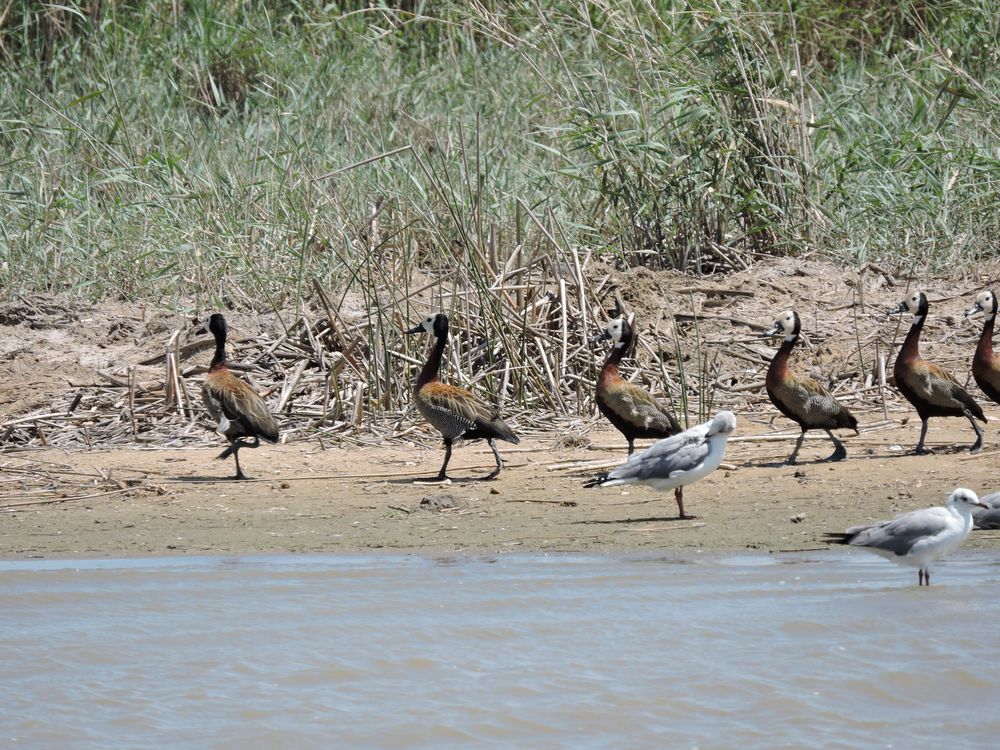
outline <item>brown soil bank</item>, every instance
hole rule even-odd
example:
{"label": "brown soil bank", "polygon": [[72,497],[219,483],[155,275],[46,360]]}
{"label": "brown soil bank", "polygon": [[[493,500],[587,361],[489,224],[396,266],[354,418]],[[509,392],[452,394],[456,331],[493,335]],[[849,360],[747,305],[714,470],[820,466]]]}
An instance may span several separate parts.
{"label": "brown soil bank", "polygon": [[[248,482],[217,481],[233,471],[231,464],[212,460],[218,449],[27,452],[1,457],[8,480],[0,526],[0,554],[5,557],[346,552],[378,550],[429,553],[543,551],[618,552],[647,549],[694,550],[786,550],[822,547],[823,532],[941,502],[959,484],[981,492],[997,489],[996,466],[1000,437],[992,420],[984,453],[974,457],[951,446],[967,446],[973,436],[963,420],[932,420],[929,444],[939,452],[926,456],[910,455],[920,425],[915,420],[846,440],[850,458],[838,464],[815,463],[830,452],[828,440],[806,441],[798,467],[770,466],[786,457],[793,440],[737,440],[729,444],[727,460],[732,466],[687,489],[687,507],[700,519],[678,521],[672,495],[639,488],[584,489],[581,482],[602,464],[623,459],[620,436],[607,430],[593,433],[590,447],[558,447],[551,441],[532,439],[504,453],[509,465],[496,482],[457,481],[448,486],[417,485],[412,478],[435,474],[441,457],[439,449],[382,447],[322,450],[306,443],[244,451]],[[481,443],[457,447],[451,470],[456,478],[473,477],[488,472],[492,456]],[[975,531],[967,546],[997,548],[1000,531]],[[748,438],[768,431],[742,418],[737,435]],[[19,494],[9,489],[18,476],[39,480]]]}
{"label": "brown soil bank", "polygon": [[[329,305],[312,302],[310,324],[284,330],[274,314],[231,314],[232,358],[267,397],[281,422],[283,445],[242,452],[251,483],[217,481],[233,472],[232,464],[212,461],[224,444],[205,419],[197,391],[213,342],[193,333],[191,317],[139,304],[82,304],[60,299],[15,299],[0,308],[0,557],[393,550],[404,551],[623,551],[647,548],[780,550],[820,547],[823,533],[943,501],[958,484],[982,493],[1000,489],[996,473],[999,407],[982,396],[968,374],[982,322],[961,316],[979,291],[993,284],[1000,266],[979,269],[977,278],[919,280],[933,301],[922,343],[923,354],[958,375],[991,416],[983,454],[969,457],[973,434],[965,419],[932,419],[927,441],[937,454],[913,457],[920,421],[891,385],[892,361],[910,321],[884,315],[904,297],[907,283],[871,266],[861,273],[812,260],[773,259],[742,273],[697,281],[675,274],[590,267],[596,289],[587,323],[561,339],[571,320],[544,315],[533,329],[551,336],[550,354],[565,348],[564,368],[547,368],[568,406],[560,417],[545,406],[543,381],[520,411],[504,406],[523,443],[501,447],[510,464],[495,482],[460,481],[445,487],[413,484],[414,477],[435,475],[442,457],[438,438],[410,407],[409,382],[426,344],[400,354],[391,335],[388,350],[394,383],[379,414],[364,411],[363,365],[382,360],[358,345],[349,356],[324,348],[320,322]],[[711,399],[710,411],[733,409],[740,423],[725,459],[731,467],[686,490],[686,508],[701,519],[678,521],[671,492],[582,488],[585,477],[624,458],[625,441],[595,414],[592,383],[607,349],[586,343],[601,316],[619,296],[623,307],[636,313],[643,342],[623,373],[675,404]],[[806,333],[793,355],[793,367],[825,382],[861,421],[861,436],[843,435],[850,458],[839,464],[810,463],[827,456],[833,447],[821,432],[804,444],[799,468],[776,465],[788,456],[799,431],[770,404],[763,388],[764,373],[777,345],[759,336],[782,309],[797,308]],[[457,448],[450,473],[459,478],[486,474],[493,462],[488,448],[481,443]],[[365,342],[369,316],[348,296],[336,315],[338,330]],[[527,303],[551,303],[548,282],[539,281]],[[969,545],[996,546],[999,532],[975,532]],[[673,347],[685,357],[688,380],[684,387]],[[414,310],[434,304],[428,293],[414,294]],[[475,370],[467,357],[458,357],[464,375]],[[328,382],[315,366],[326,361]]]}

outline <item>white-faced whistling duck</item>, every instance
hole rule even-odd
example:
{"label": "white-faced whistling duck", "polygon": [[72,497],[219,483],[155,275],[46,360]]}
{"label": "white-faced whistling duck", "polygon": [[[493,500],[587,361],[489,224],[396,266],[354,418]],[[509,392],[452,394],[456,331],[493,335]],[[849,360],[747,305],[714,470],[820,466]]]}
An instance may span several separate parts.
{"label": "white-faced whistling duck", "polygon": [[788,365],[789,356],[799,337],[801,325],[799,316],[795,311],[789,310],[782,313],[770,328],[764,332],[764,336],[784,336],[783,342],[771,362],[765,380],[766,390],[771,401],[780,412],[800,426],[801,432],[793,451],[787,460],[788,465],[794,465],[807,430],[823,429],[835,445],[835,451],[825,460],[838,461],[846,458],[846,451],[843,445],[830,430],[841,428],[853,429],[858,435],[858,421],[820,382],[809,377],[796,374]]}
{"label": "white-faced whistling duck", "polygon": [[680,519],[695,518],[684,513],[683,498],[683,487],[706,476],[717,468],[723,459],[727,440],[736,427],[736,417],[731,411],[720,411],[708,422],[691,428],[681,433],[658,441],[645,450],[630,457],[624,464],[585,483],[584,487],[612,486],[634,484],[646,485],[661,490],[674,489]]}
{"label": "white-faced whistling duck", "polygon": [[460,439],[486,439],[492,450],[496,461],[496,469],[482,479],[489,480],[495,478],[502,468],[502,460],[495,444],[496,438],[517,444],[520,440],[501,418],[497,409],[487,404],[468,390],[441,382],[439,376],[440,365],[449,334],[449,321],[446,315],[439,313],[430,316],[404,333],[411,334],[426,332],[435,336],[435,344],[417,379],[414,389],[414,399],[418,410],[425,419],[442,434],[445,448],[445,458],[437,477],[423,481],[442,482],[448,479],[446,471],[451,455],[453,442]]}
{"label": "white-faced whistling duck", "polygon": [[826,542],[862,547],[899,564],[918,567],[918,585],[929,585],[929,563],[957,549],[967,538],[973,526],[973,508],[988,508],[972,490],[957,487],[949,496],[944,507],[932,507],[904,513],[891,520],[849,528],[843,533],[825,533]]}
{"label": "white-faced whistling duck", "polygon": [[632,345],[632,329],[626,318],[611,321],[602,334],[594,340],[600,341],[609,339],[614,343],[597,380],[596,400],[601,413],[624,435],[628,444],[628,456],[634,452],[634,439],[661,439],[678,433],[682,430],[677,420],[668,410],[661,406],[653,396],[638,385],[624,380],[619,373],[619,364]]}
{"label": "white-faced whistling duck", "polygon": [[[209,329],[215,338],[216,348],[202,391],[205,404],[211,416],[217,423],[217,431],[229,440],[230,446],[216,458],[225,459],[230,455],[234,456],[236,467],[235,479],[247,479],[241,470],[238,456],[239,450],[244,447],[258,448],[261,438],[272,443],[277,442],[279,435],[278,424],[261,397],[249,384],[233,375],[228,368],[225,349],[227,326],[224,316],[217,313],[210,316]],[[253,442],[247,442],[245,438],[252,438]]]}
{"label": "white-faced whistling duck", "polygon": [[896,386],[917,411],[922,423],[920,436],[916,450],[917,455],[925,453],[924,442],[929,418],[939,416],[966,416],[976,433],[976,440],[970,450],[973,454],[982,450],[983,434],[974,419],[986,422],[982,409],[951,374],[938,365],[924,360],[919,353],[919,340],[928,310],[928,303],[925,293],[915,292],[890,311],[889,315],[907,312],[913,314],[913,321],[895,362],[893,373]]}
{"label": "white-faced whistling duck", "polygon": [[965,314],[968,318],[980,312],[985,313],[985,320],[982,333],[972,362],[972,373],[976,382],[980,388],[992,401],[1000,403],[1000,360],[994,353],[992,341],[994,329],[994,323],[998,307],[997,297],[990,291],[983,291],[977,297],[973,306]]}

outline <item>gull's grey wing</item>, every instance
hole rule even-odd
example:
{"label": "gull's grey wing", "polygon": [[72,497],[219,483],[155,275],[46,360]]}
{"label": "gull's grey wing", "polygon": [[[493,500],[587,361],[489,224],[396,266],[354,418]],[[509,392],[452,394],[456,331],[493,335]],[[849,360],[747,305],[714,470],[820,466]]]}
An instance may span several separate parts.
{"label": "gull's grey wing", "polygon": [[996,492],[980,498],[980,502],[990,506],[990,509],[973,508],[972,512],[975,528],[982,529],[996,529],[1000,528],[1000,492]]}
{"label": "gull's grey wing", "polygon": [[609,473],[608,479],[633,479],[644,480],[654,478],[670,478],[674,473],[690,470],[702,462],[709,453],[710,447],[707,437],[708,429],[707,425],[701,425],[683,433],[658,441],[641,453],[632,456],[626,463]]}
{"label": "gull's grey wing", "polygon": [[884,521],[869,527],[860,529],[848,544],[855,546],[862,546],[882,550],[901,556],[908,554],[918,542],[936,535],[947,529],[950,514],[943,508],[936,507],[907,512],[889,521]]}

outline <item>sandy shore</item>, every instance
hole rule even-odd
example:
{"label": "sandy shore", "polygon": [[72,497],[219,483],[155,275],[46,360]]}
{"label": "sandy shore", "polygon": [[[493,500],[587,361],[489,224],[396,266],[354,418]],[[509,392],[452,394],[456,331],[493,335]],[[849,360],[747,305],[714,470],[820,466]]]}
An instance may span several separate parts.
{"label": "sandy shore", "polygon": [[[797,467],[775,466],[791,450],[792,440],[730,442],[726,460],[732,466],[687,489],[685,506],[698,520],[679,520],[672,495],[643,488],[583,489],[582,482],[601,467],[624,459],[624,451],[609,448],[622,442],[612,430],[591,433],[589,447],[557,448],[552,441],[528,440],[503,452],[509,464],[497,481],[471,481],[489,470],[492,458],[484,443],[457,447],[450,472],[461,480],[446,486],[413,484],[413,478],[435,474],[442,456],[438,447],[323,449],[309,442],[244,451],[244,467],[253,482],[218,481],[232,471],[232,464],[213,460],[218,450],[127,450],[76,452],[31,452],[2,456],[8,465],[23,463],[89,473],[98,471],[121,483],[118,491],[87,496],[57,486],[19,498],[7,483],[0,527],[0,555],[6,558],[386,551],[444,553],[498,553],[522,551],[623,552],[637,550],[791,550],[824,547],[822,533],[942,502],[954,486],[967,486],[981,493],[1000,489],[996,468],[1000,446],[995,421],[987,430],[987,451],[973,458],[965,449],[973,436],[962,420],[932,420],[929,444],[938,451],[932,456],[911,456],[920,423],[900,424],[888,429],[846,439],[850,459],[836,464],[819,463],[831,450],[826,439],[806,441]],[[978,531],[966,542],[970,547],[1000,548],[1000,531]],[[743,421],[741,433],[753,436],[767,431]]]}

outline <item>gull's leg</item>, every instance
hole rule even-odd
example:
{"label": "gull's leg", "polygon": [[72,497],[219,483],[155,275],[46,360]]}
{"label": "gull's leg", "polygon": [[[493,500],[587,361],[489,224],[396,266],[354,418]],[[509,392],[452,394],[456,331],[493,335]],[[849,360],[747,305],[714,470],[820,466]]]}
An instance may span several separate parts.
{"label": "gull's leg", "polygon": [[679,512],[679,518],[685,520],[698,518],[697,516],[689,515],[684,512],[683,499],[683,486],[675,487],[675,500],[676,500]]}

